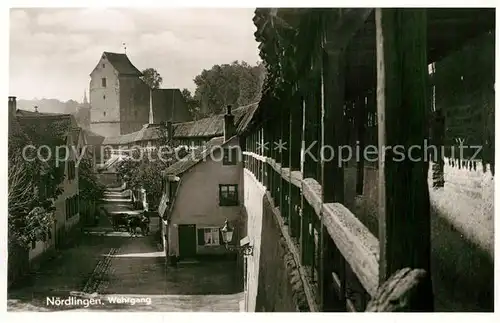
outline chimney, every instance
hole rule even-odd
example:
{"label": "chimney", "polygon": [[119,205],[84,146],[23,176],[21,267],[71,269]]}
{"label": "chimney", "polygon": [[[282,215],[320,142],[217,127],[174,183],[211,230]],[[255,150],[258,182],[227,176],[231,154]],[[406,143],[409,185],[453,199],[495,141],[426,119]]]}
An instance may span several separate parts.
{"label": "chimney", "polygon": [[172,140],[173,138],[173,126],[172,121],[168,121],[166,122],[167,134],[167,138],[168,140]]}
{"label": "chimney", "polygon": [[14,96],[10,96],[8,97],[8,101],[9,115],[15,116],[14,115],[16,114],[17,106],[16,97]]}
{"label": "chimney", "polygon": [[224,141],[228,140],[235,135],[234,115],[233,116],[231,112],[232,106],[228,104],[226,113],[224,116]]}

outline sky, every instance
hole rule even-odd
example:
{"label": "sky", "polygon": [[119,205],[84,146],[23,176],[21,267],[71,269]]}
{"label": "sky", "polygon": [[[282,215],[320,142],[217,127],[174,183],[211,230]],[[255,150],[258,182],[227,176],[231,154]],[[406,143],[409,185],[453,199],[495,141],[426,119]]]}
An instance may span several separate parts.
{"label": "sky", "polygon": [[69,8],[24,8],[10,10],[10,30],[9,93],[21,99],[52,98],[66,101],[72,99],[81,102],[90,82],[90,74],[104,51],[124,53],[124,42],[129,60],[140,70],[151,67],[156,68],[163,78],[162,88],[187,88],[194,92],[193,78],[204,69],[209,69],[216,64],[230,63],[235,60],[247,62],[254,65],[259,60],[257,44],[254,37],[255,27],[252,20],[254,9],[236,8],[227,9],[175,8],[89,8],[85,9]]}

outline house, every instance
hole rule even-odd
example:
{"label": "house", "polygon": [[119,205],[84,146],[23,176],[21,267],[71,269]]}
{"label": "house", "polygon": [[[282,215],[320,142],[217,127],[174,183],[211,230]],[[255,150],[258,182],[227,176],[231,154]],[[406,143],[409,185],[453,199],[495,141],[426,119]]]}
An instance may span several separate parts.
{"label": "house", "polygon": [[22,130],[31,140],[34,146],[38,147],[46,145],[55,150],[56,146],[66,146],[68,153],[68,158],[63,164],[65,178],[61,184],[62,192],[54,202],[55,208],[55,223],[46,242],[34,241],[30,251],[30,259],[34,259],[47,249],[61,247],[70,240],[79,223],[79,196],[77,159],[84,153],[85,139],[84,133],[77,125],[75,118],[69,114],[61,114],[43,113],[21,110],[16,110],[15,116]]}
{"label": "house", "polygon": [[[220,231],[226,219],[235,230],[233,241],[238,241],[245,233],[245,226],[244,213],[242,208],[243,194],[242,180],[243,168],[239,130],[245,128],[257,106],[253,105],[246,108],[244,118],[239,118],[237,124],[229,106],[223,118],[223,134],[209,139],[204,145],[196,147],[185,157],[172,165],[164,172],[164,192],[158,211],[163,221],[162,234],[166,255],[171,259],[183,259],[206,255],[218,255],[230,253],[224,244]],[[212,123],[198,122],[198,128],[192,126],[197,123],[178,125],[177,129],[187,129],[182,138],[189,138],[189,132],[195,135],[201,135],[193,138],[202,138],[209,133],[218,135],[218,129],[214,127],[206,129]]]}
{"label": "house", "polygon": [[[116,150],[116,152],[139,147],[149,147],[157,145],[168,140],[173,147],[183,146],[196,147],[204,144],[213,138],[223,136],[224,134],[224,114],[220,114],[194,121],[180,122],[173,122],[169,121],[165,122],[157,123],[144,124],[140,130],[129,134],[105,138],[102,144],[107,151],[106,158],[110,158],[112,150]],[[236,127],[246,124],[256,108],[256,104],[246,105],[233,110],[234,122]]]}
{"label": "house", "polygon": [[140,78],[144,75],[131,63],[126,54],[121,53],[103,52],[98,63],[90,75],[91,79],[89,88],[90,96],[90,127],[92,131],[105,137],[115,137],[139,131],[144,124],[164,122],[168,120],[186,121],[191,120],[186,103],[179,89],[152,89]]}
{"label": "house", "polygon": [[[9,284],[28,270],[32,269],[55,250],[63,247],[74,238],[80,221],[78,175],[77,160],[84,152],[86,138],[82,129],[77,126],[75,118],[71,115],[67,114],[41,113],[17,109],[16,97],[9,97],[9,139],[16,140],[22,140],[22,144],[28,149],[27,154],[31,156],[30,149],[36,154],[37,147],[48,146],[53,154],[57,146],[66,147],[68,151],[68,158],[60,163],[65,175],[63,181],[59,184],[62,192],[54,202],[55,212],[55,221],[46,236],[44,241],[32,241],[28,251],[21,248],[14,250],[9,250]],[[37,188],[42,194],[51,188],[50,183],[40,178]]]}
{"label": "house", "polygon": [[179,88],[172,88],[170,89],[153,89],[151,98],[152,102],[152,114],[150,123],[163,123],[167,121],[183,122],[192,120],[192,117],[188,109],[186,102]]}

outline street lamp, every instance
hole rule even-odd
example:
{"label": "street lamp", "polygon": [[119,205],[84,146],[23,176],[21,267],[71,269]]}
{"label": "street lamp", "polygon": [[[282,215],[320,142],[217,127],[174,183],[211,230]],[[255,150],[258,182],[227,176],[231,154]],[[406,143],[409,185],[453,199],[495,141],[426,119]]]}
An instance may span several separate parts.
{"label": "street lamp", "polygon": [[250,246],[248,242],[240,246],[235,246],[230,244],[233,238],[234,229],[231,227],[227,219],[226,218],[224,225],[220,230],[222,235],[223,241],[227,250],[234,251],[242,252],[244,256],[249,256],[253,255],[253,246]]}

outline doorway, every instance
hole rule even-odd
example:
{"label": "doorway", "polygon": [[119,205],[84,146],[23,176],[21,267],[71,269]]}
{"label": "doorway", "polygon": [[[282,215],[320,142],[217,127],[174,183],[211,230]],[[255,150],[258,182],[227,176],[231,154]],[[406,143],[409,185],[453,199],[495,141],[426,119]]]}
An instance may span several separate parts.
{"label": "doorway", "polygon": [[194,258],[196,255],[196,227],[193,223],[188,225],[178,225],[179,252],[179,258],[182,259]]}

